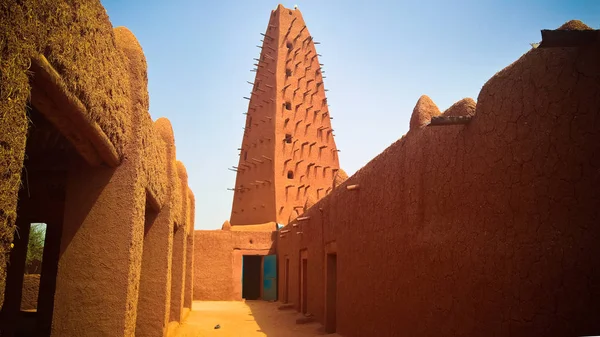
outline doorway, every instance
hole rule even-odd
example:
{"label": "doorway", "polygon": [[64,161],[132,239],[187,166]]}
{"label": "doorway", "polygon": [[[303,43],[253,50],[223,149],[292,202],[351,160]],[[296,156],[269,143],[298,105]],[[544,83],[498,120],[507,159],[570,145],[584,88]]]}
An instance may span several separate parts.
{"label": "doorway", "polygon": [[6,337],[21,336],[50,336],[53,317],[54,301],[65,205],[66,185],[70,161],[79,157],[76,151],[62,134],[36,109],[32,107],[27,111],[30,121],[23,165],[21,188],[19,192],[16,223],[17,227],[14,235],[13,248],[10,253],[5,290],[5,299],[2,309],[0,323],[1,335]]}
{"label": "doorway", "polygon": [[326,263],[327,272],[326,277],[326,298],[325,329],[327,333],[332,333],[336,332],[336,317],[337,295],[337,254],[327,254]]}
{"label": "doorway", "polygon": [[184,274],[185,256],[184,252],[185,234],[185,229],[174,222],[172,223],[173,231],[173,246],[171,259],[172,263],[171,278],[171,282],[170,321],[180,322],[181,320],[183,305],[182,289],[183,291],[185,272]]}
{"label": "doorway", "polygon": [[263,300],[270,301],[277,301],[277,255],[265,255],[263,261],[263,292],[262,296]]}
{"label": "doorway", "polygon": [[157,294],[161,292],[160,280],[163,276],[163,268],[168,267],[168,253],[167,244],[160,244],[160,242],[168,241],[168,233],[166,236],[160,225],[163,223],[155,223],[158,217],[159,210],[155,209],[150,200],[149,194],[146,192],[146,200],[144,214],[144,234],[142,248],[142,254],[140,280],[138,291],[138,299],[136,323],[136,334],[143,336],[150,329],[154,328],[152,324],[148,324],[148,320],[160,321],[160,315],[164,317],[164,313],[157,309],[158,305],[163,303],[167,299]]}
{"label": "doorway", "polygon": [[299,281],[300,289],[300,309],[301,313],[306,314],[307,312],[307,303],[308,295],[307,297],[308,288],[307,283],[308,285],[308,262],[306,249],[301,252],[300,275],[300,283]]}
{"label": "doorway", "polygon": [[261,270],[262,256],[256,255],[243,255],[242,264],[242,298],[249,300],[258,300],[261,296]]}
{"label": "doorway", "polygon": [[285,277],[284,283],[285,281],[284,292],[284,303],[289,303],[289,259],[290,258],[286,257],[285,261],[284,274],[285,272],[284,279]]}

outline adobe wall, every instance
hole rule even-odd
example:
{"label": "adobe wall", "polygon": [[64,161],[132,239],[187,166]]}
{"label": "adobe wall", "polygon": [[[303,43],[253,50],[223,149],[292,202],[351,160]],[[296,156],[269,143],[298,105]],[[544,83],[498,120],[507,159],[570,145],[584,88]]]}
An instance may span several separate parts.
{"label": "adobe wall", "polygon": [[[98,125],[113,145],[118,155],[122,155],[128,126],[127,106],[130,87],[127,64],[121,61],[123,54],[116,47],[112,26],[99,0],[58,1],[50,0],[27,0],[18,2],[8,1],[0,5],[0,57],[3,61],[3,69],[0,81],[0,110],[4,112],[0,132],[0,166],[5,178],[0,180],[0,265],[5,266],[13,236],[16,213],[16,201],[22,167],[28,124],[26,107],[31,87],[27,72],[31,65],[31,59],[42,53],[65,81],[65,89],[81,102],[87,118]],[[5,268],[0,270],[0,306],[3,299]],[[27,41],[19,37],[28,36]],[[44,29],[50,25],[53,29]]]}
{"label": "adobe wall", "polygon": [[[5,266],[17,216],[16,207],[28,125],[26,106],[30,91],[33,105],[39,92],[53,92],[51,99],[73,103],[95,133],[73,129],[65,130],[83,136],[82,144],[95,137],[105,140],[106,145],[115,152],[116,162],[100,162],[93,164],[77,156],[69,165],[64,215],[56,284],[52,333],[59,335],[84,335],[88,332],[112,336],[165,334],[173,297],[182,296],[177,306],[183,305],[186,274],[192,266],[183,258],[180,276],[182,282],[177,294],[171,294],[171,260],[174,226],[180,226],[184,237],[182,249],[184,258],[188,245],[193,245],[193,195],[187,185],[187,175],[182,163],[176,163],[175,142],[172,128],[167,119],[152,120],[148,112],[147,69],[144,54],[134,35],[124,27],[113,29],[103,7],[98,0],[52,1],[13,1],[0,4],[0,58],[6,60],[0,80],[0,109],[6,113],[0,124],[0,169],[8,175],[0,183],[0,264]],[[50,87],[36,87],[41,73],[34,71],[30,79],[26,73],[33,59],[47,60],[41,67],[51,75]],[[151,312],[138,311],[140,302],[150,299]],[[0,291],[4,291],[4,266],[0,274]],[[147,210],[154,211],[157,215],[147,222]],[[146,331],[136,329],[145,320]],[[31,38],[25,41],[17,37],[25,35]],[[53,29],[38,29],[49,26]]]}
{"label": "adobe wall", "polygon": [[[263,223],[275,220],[275,194],[273,165],[274,157],[274,150],[276,142],[275,123],[276,102],[273,94],[277,89],[276,79],[273,74],[276,69],[276,63],[271,55],[267,60],[266,56],[273,52],[265,46],[271,38],[265,38],[256,67],[256,74],[249,99],[246,122],[244,126],[244,131],[240,148],[240,156],[237,171],[230,221],[232,225],[242,225]],[[268,23],[271,25],[273,20]]]}
{"label": "adobe wall", "polygon": [[[279,271],[284,270],[285,259],[290,258],[290,302],[299,304],[299,262],[301,249],[308,249],[308,309],[321,323],[325,322],[325,245],[334,243],[337,248],[337,331],[344,336],[396,336],[399,331],[408,336],[459,335],[576,336],[599,334],[600,324],[597,316],[600,305],[600,232],[597,226],[600,216],[600,49],[597,44],[593,47],[533,49],[489,80],[481,90],[471,123],[464,125],[427,127],[421,122],[441,113],[428,98],[423,97],[415,107],[410,131],[303,215],[311,218],[286,227],[278,245]],[[453,108],[452,114],[473,114],[468,100]],[[279,297],[283,298],[285,276],[279,273]],[[349,185],[358,185],[358,189],[348,190]]]}
{"label": "adobe wall", "polygon": [[194,239],[195,233],[194,229],[195,209],[195,198],[193,193],[188,186],[187,194],[188,194],[187,220],[188,226],[187,232],[186,259],[186,275],[184,297],[184,308],[190,310],[192,309],[193,295],[194,269]]}
{"label": "adobe wall", "polygon": [[[299,10],[291,10],[279,5],[272,15],[277,19],[275,30],[279,34],[273,34],[278,45],[277,62],[277,78],[278,88],[288,87],[284,90],[278,90],[277,101],[276,131],[277,139],[275,150],[277,159],[274,163],[277,209],[277,223],[287,224],[312,204],[331,192],[333,182],[338,171],[340,171],[338,152],[334,138],[331,115],[327,101],[324,77],[314,41]],[[292,136],[291,144],[284,141],[286,133]]]}
{"label": "adobe wall", "polygon": [[218,230],[196,230],[194,241],[194,265],[193,300],[229,301],[241,301],[241,271],[243,255],[267,255],[276,254],[276,245],[275,232],[253,232]]}

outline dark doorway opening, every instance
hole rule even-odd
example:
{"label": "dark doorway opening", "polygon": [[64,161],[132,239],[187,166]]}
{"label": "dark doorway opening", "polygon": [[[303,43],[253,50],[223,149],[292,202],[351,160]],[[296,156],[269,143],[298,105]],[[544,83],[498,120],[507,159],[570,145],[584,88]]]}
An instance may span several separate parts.
{"label": "dark doorway opening", "polygon": [[326,294],[326,320],[325,329],[327,333],[332,333],[336,332],[336,316],[337,294],[337,254],[327,254],[327,258],[326,261],[327,265]]}
{"label": "dark doorway opening", "polygon": [[79,156],[70,143],[36,108],[30,108],[28,112],[30,123],[28,131],[18,203],[16,223],[17,227],[13,242],[14,246],[10,253],[5,290],[5,298],[0,317],[0,335],[7,337],[50,336],[53,315],[54,299],[62,233],[67,179],[70,162]]}
{"label": "dark doorway opening", "polygon": [[172,256],[171,285],[170,321],[180,322],[183,305],[181,296],[184,284],[183,279],[185,275],[184,270],[185,258],[184,253],[185,231],[183,226],[173,223],[173,245]]}
{"label": "dark doorway opening", "polygon": [[150,298],[156,298],[152,294],[158,290],[152,287],[155,285],[149,280],[156,279],[160,279],[158,273],[163,271],[159,268],[154,267],[160,263],[160,259],[163,255],[162,247],[151,240],[156,236],[151,232],[158,216],[159,210],[155,209],[150,199],[149,193],[147,191],[146,196],[144,226],[144,238],[142,247],[142,256],[140,278],[140,282],[138,292],[138,302],[136,324],[136,333],[143,335],[145,321],[147,308],[150,302]]}
{"label": "dark doorway opening", "polygon": [[289,303],[289,258],[286,257],[285,262],[285,267],[284,274],[285,279],[284,298],[284,303]]}
{"label": "dark doorway opening", "polygon": [[308,281],[307,272],[307,258],[302,258],[301,261],[301,280],[300,284],[301,290],[300,292],[301,296],[301,312],[304,314],[308,313],[307,312],[307,293],[308,289],[307,285]]}
{"label": "dark doorway opening", "polygon": [[242,298],[249,300],[258,300],[261,296],[261,270],[262,256],[252,255],[244,255],[242,263]]}

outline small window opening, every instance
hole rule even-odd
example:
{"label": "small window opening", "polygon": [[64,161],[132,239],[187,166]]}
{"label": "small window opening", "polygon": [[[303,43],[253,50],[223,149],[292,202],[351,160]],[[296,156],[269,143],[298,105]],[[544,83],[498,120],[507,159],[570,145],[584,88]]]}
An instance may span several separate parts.
{"label": "small window opening", "polygon": [[294,172],[290,170],[290,171],[287,172],[287,178],[289,179],[293,179],[294,177]]}
{"label": "small window opening", "polygon": [[286,70],[286,76],[288,77],[292,76],[292,70],[288,68]]}
{"label": "small window opening", "polygon": [[30,226],[29,238],[26,256],[26,264],[24,274],[23,288],[22,292],[21,305],[20,309],[25,311],[30,310],[37,310],[38,302],[38,295],[40,286],[41,268],[46,235],[46,223],[32,223]]}
{"label": "small window opening", "polygon": [[291,41],[287,41],[286,45],[289,51],[290,49],[290,52],[293,48],[293,43]]}
{"label": "small window opening", "polygon": [[285,137],[285,142],[288,143],[292,143],[292,138],[291,134],[286,134]]}
{"label": "small window opening", "polygon": [[285,108],[288,110],[291,110],[292,109],[292,105],[291,102],[286,102],[285,104]]}
{"label": "small window opening", "polygon": [[247,160],[247,151],[245,151],[244,154],[244,160]]}

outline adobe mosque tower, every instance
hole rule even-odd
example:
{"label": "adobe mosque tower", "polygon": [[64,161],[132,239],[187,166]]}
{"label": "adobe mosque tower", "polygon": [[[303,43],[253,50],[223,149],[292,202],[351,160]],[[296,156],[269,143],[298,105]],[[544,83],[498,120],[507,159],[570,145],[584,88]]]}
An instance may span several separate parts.
{"label": "adobe mosque tower", "polygon": [[249,102],[238,166],[233,168],[237,173],[230,222],[231,226],[263,224],[273,222],[285,225],[330,192],[337,185],[348,177],[339,166],[338,151],[335,143],[322,72],[314,41],[307,28],[300,11],[285,8],[280,4],[272,13],[265,33],[259,59],[255,59],[255,78],[250,96],[246,98]]}

